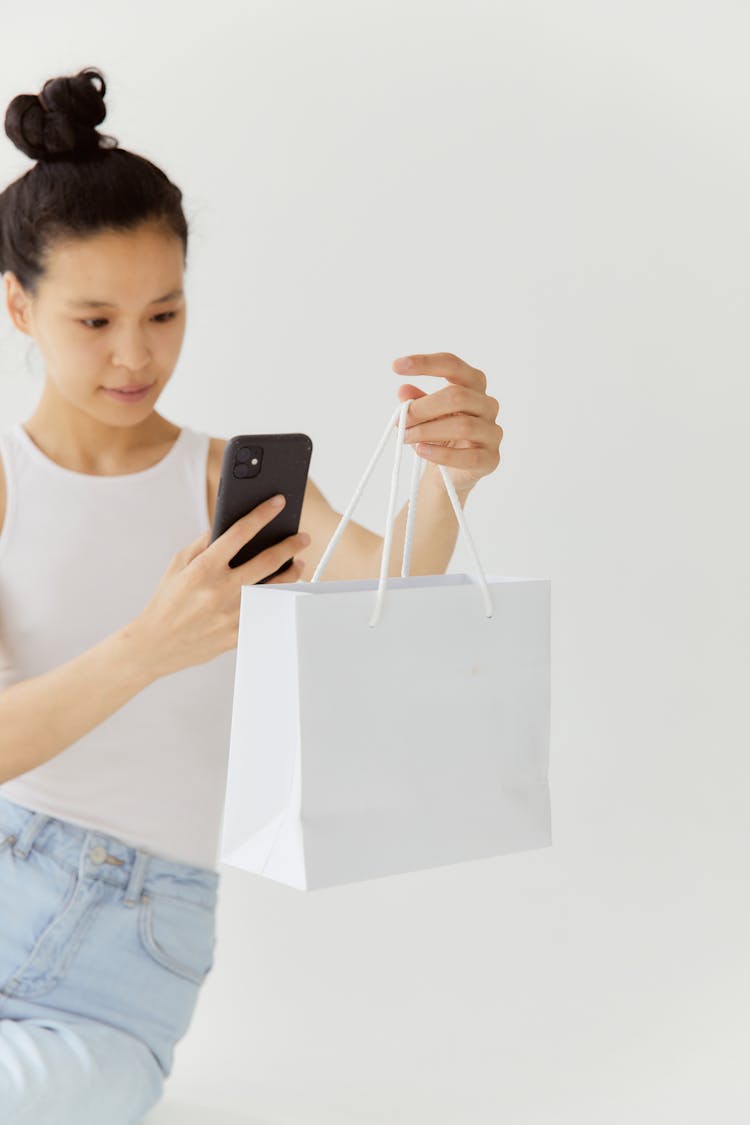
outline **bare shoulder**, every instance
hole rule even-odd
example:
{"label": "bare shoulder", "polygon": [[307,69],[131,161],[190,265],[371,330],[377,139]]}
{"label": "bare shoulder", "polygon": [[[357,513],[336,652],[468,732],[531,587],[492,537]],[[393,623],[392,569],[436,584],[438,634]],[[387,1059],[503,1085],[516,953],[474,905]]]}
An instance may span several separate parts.
{"label": "bare shoulder", "polygon": [[208,463],[210,467],[215,468],[220,471],[224,451],[229,440],[219,437],[210,437],[208,459]]}
{"label": "bare shoulder", "polygon": [[229,440],[214,436],[210,437],[207,461],[207,499],[210,525],[213,525],[215,507],[224,450]]}
{"label": "bare shoulder", "polygon": [[213,482],[217,491],[224,452],[229,440],[221,437],[210,437],[209,448],[207,462],[207,473],[209,481]]}

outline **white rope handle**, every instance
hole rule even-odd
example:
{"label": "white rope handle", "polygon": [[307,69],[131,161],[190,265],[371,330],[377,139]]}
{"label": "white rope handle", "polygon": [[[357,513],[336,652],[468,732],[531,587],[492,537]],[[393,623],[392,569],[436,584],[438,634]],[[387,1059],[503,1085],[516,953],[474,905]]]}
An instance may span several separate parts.
{"label": "white rope handle", "polygon": [[[369,624],[372,628],[379,619],[386,586],[395,518],[395,505],[406,423],[406,417],[411,400],[405,400],[394,412],[382,437],[310,581],[314,582],[319,580],[352,514],[393,430],[394,421],[398,418],[397,441],[386,522],[386,531],[381,558],[381,567],[375,607]],[[482,592],[486,617],[492,617],[494,608],[489,588],[451,478],[445,466],[438,465],[460,527],[466,538],[475,563]],[[413,447],[415,459],[411,479],[401,576],[408,577],[412,549],[418,488],[425,462]]]}

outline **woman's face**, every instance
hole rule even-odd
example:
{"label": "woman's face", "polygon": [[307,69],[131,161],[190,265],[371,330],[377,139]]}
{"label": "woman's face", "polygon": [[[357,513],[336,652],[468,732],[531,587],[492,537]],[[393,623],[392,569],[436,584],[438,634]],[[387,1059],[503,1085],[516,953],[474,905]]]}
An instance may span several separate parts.
{"label": "woman's face", "polygon": [[[47,259],[47,270],[34,299],[29,298],[10,271],[6,275],[8,310],[17,328],[34,337],[44,357],[47,382],[50,390],[71,405],[103,422],[116,425],[142,421],[153,411],[155,402],[170,377],[180,354],[186,323],[186,300],[182,293],[184,260],[181,240],[152,224],[146,224],[131,232],[108,232],[54,243]],[[152,383],[144,398],[123,402],[105,393],[104,388],[118,388]]]}

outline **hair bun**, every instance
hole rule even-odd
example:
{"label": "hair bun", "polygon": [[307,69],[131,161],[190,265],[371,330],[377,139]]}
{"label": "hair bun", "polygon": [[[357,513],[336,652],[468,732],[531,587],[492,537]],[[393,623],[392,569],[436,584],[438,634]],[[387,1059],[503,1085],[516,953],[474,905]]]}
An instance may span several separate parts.
{"label": "hair bun", "polygon": [[96,68],[85,68],[73,76],[52,78],[45,82],[39,95],[20,94],[13,98],[8,107],[5,118],[5,133],[20,150],[33,159],[46,162],[92,158],[101,148],[111,148],[117,145],[116,139],[97,132],[95,126],[102,122],[107,114],[104,99],[106,84],[103,74]]}

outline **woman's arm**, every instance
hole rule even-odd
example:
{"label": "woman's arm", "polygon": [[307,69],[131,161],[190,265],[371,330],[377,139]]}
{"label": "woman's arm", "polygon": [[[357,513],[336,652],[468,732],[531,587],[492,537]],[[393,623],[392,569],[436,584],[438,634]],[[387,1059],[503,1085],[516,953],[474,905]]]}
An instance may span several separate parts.
{"label": "woman's arm", "polygon": [[113,633],[75,658],[47,672],[16,683],[0,692],[0,784],[20,775],[51,759],[98,725],[159,676],[148,658],[148,649],[142,641],[138,625],[134,622]]}

